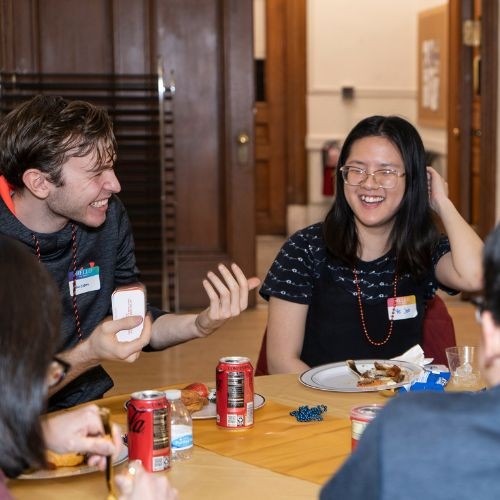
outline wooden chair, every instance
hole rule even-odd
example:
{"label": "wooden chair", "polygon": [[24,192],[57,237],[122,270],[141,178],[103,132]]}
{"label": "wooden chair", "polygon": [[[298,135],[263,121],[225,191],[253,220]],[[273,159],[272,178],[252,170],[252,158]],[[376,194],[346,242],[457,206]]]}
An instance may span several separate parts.
{"label": "wooden chair", "polygon": [[[444,348],[456,345],[456,340],[453,322],[444,302],[437,294],[433,299],[428,302],[423,323],[423,337],[422,346],[425,356],[434,359],[433,363],[447,365],[447,361]],[[255,371],[256,376],[268,374],[266,346],[267,329],[264,334],[258,359]]]}

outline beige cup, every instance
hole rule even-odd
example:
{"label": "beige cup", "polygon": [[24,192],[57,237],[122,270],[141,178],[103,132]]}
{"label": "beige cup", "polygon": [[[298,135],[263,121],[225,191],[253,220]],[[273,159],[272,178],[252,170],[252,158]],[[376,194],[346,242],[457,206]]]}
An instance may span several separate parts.
{"label": "beige cup", "polygon": [[451,375],[451,379],[447,389],[456,390],[474,391],[482,389],[485,385],[480,373],[479,362],[479,348],[475,346],[457,346],[453,347],[449,347],[445,350]]}

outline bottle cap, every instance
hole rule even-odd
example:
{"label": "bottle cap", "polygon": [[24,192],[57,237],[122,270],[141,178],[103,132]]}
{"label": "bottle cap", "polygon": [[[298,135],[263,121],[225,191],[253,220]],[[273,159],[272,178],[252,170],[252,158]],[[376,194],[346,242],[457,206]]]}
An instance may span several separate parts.
{"label": "bottle cap", "polygon": [[175,389],[171,389],[173,390],[169,390],[165,391],[166,398],[169,400],[173,400],[180,399],[181,397],[181,390]]}

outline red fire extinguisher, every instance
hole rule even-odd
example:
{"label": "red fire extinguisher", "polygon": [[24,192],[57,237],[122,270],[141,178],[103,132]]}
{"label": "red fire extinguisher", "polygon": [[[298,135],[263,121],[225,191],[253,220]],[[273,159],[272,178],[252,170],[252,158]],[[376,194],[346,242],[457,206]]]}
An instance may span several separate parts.
{"label": "red fire extinguisher", "polygon": [[339,142],[337,141],[334,140],[325,142],[322,148],[323,183],[323,196],[333,196],[335,185],[334,181],[335,172],[338,163],[340,152]]}

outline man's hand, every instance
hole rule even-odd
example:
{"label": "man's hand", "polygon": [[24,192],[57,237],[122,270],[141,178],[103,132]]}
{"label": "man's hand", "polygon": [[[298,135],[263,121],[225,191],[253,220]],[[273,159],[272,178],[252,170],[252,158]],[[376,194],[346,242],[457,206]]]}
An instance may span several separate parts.
{"label": "man's hand", "polygon": [[87,340],[87,353],[90,360],[97,363],[105,360],[133,362],[138,358],[143,347],[149,343],[151,335],[152,323],[150,316],[146,315],[142,332],[139,338],[130,342],[119,342],[116,336],[117,331],[130,329],[142,323],[142,317],[138,316],[131,316],[118,320],[114,320],[107,318],[98,325]]}
{"label": "man's hand", "polygon": [[256,277],[247,279],[241,269],[234,262],[231,266],[232,273],[227,267],[222,264],[218,266],[222,279],[211,271],[207,274],[207,279],[203,280],[203,285],[210,300],[210,304],[208,308],[201,312],[196,318],[195,324],[199,332],[204,336],[209,335],[229,319],[237,316],[248,307],[248,293],[260,284],[260,280]]}
{"label": "man's hand", "polygon": [[117,456],[122,446],[119,427],[113,424],[113,441],[103,436],[104,432],[97,405],[88,405],[78,409],[58,414],[43,415],[41,423],[45,442],[47,448],[57,453],[73,453],[90,454],[87,464],[104,469],[105,465],[105,457],[110,455]]}

